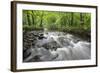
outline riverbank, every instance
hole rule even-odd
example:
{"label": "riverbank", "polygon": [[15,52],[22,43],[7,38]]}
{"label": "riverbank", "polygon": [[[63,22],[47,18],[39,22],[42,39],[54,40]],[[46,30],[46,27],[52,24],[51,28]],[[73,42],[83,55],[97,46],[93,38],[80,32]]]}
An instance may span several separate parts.
{"label": "riverbank", "polygon": [[[87,28],[82,27],[84,26],[76,27],[75,26],[73,27],[69,26],[71,27],[54,27],[46,28],[48,32],[52,31],[51,32],[55,31],[68,33],[78,36],[81,38],[81,37],[85,40],[91,41],[91,32],[90,28],[87,27]],[[30,31],[28,32],[35,31],[40,31],[44,32],[44,29],[46,29],[41,27],[27,26],[23,26],[23,30],[26,31]]]}

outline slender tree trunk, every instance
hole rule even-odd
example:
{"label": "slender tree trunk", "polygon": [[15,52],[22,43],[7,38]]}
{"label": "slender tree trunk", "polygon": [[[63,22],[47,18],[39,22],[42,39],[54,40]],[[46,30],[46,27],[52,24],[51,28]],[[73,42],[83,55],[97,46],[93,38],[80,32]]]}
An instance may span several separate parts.
{"label": "slender tree trunk", "polygon": [[72,11],[71,16],[71,25],[73,25],[73,15],[74,15]]}
{"label": "slender tree trunk", "polygon": [[43,27],[42,22],[43,24],[43,17],[44,13],[42,12],[40,23],[40,27]]}
{"label": "slender tree trunk", "polygon": [[67,24],[69,27],[71,24],[71,17],[67,17],[71,14],[70,13],[66,13],[66,17],[67,19],[66,20],[68,21]]}
{"label": "slender tree trunk", "polygon": [[35,19],[35,15],[33,10],[32,13],[32,24],[34,28],[36,28]]}
{"label": "slender tree trunk", "polygon": [[28,25],[30,26],[31,25],[30,18],[28,11],[27,10],[27,15]]}
{"label": "slender tree trunk", "polygon": [[84,20],[83,13],[80,13],[80,24],[83,25],[84,25]]}
{"label": "slender tree trunk", "polygon": [[32,23],[34,26],[34,11],[32,11]]}

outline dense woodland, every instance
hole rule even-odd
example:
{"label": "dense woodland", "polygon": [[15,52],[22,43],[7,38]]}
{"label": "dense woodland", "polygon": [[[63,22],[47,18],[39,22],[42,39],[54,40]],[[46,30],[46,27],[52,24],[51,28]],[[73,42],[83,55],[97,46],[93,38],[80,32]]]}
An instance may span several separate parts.
{"label": "dense woodland", "polygon": [[51,31],[52,30],[60,31],[69,32],[73,32],[77,33],[75,32],[80,33],[85,32],[86,34],[90,33],[91,27],[91,15],[90,13],[86,13],[72,12],[64,12],[50,11],[30,10],[23,10],[23,29],[26,30],[44,30],[42,29],[46,28]]}

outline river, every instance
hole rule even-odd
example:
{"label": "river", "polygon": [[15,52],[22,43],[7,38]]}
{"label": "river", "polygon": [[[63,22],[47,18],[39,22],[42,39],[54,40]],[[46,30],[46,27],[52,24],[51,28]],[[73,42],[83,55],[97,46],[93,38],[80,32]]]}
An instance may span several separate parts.
{"label": "river", "polygon": [[35,34],[36,32],[37,31],[32,31],[31,34],[35,35],[35,39],[36,37],[36,41],[35,41],[34,45],[29,48],[28,51],[31,54],[25,58],[24,59],[23,61],[26,62],[35,62],[50,61],[56,61],[71,60],[81,60],[90,59],[91,57],[91,42],[87,41],[88,40],[83,40],[83,39],[74,35],[68,33],[53,31],[48,32],[44,32],[38,33],[36,36]]}

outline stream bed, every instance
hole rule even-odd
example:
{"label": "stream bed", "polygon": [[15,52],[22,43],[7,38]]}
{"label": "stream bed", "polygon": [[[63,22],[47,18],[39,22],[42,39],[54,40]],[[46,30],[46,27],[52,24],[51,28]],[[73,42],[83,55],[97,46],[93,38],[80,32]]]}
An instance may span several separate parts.
{"label": "stream bed", "polygon": [[90,59],[91,57],[91,42],[83,39],[79,37],[72,34],[68,33],[53,31],[46,32],[40,31],[26,31],[28,32],[23,32],[23,62],[36,62],[51,61],[56,61],[71,60],[83,60]]}

